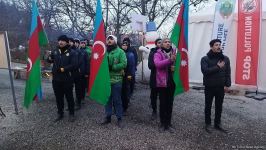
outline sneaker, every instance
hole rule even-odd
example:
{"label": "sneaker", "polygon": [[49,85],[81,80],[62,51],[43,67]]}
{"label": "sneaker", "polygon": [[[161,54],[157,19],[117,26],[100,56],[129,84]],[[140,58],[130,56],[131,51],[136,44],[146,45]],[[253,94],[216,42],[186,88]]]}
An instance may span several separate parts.
{"label": "sneaker", "polygon": [[124,129],[124,125],[121,119],[118,119],[117,123],[118,127],[122,129],[123,127]]}
{"label": "sneaker", "polygon": [[128,116],[128,112],[126,111],[124,111],[123,114],[123,116]]}
{"label": "sneaker", "polygon": [[81,104],[84,105],[85,104],[85,100],[81,101]]}
{"label": "sneaker", "polygon": [[210,124],[206,124],[205,126],[205,130],[207,133],[211,133],[210,126]]}
{"label": "sneaker", "polygon": [[75,120],[75,119],[74,115],[70,115],[68,121],[70,122],[74,122]]}
{"label": "sneaker", "polygon": [[157,113],[156,112],[152,112],[151,119],[152,120],[156,120],[157,118]]}
{"label": "sneaker", "polygon": [[219,125],[215,125],[214,128],[217,130],[227,134],[228,132],[228,131],[224,129]]}
{"label": "sneaker", "polygon": [[170,129],[171,127],[174,131],[176,129],[175,126],[174,127],[171,123],[169,126]]}
{"label": "sneaker", "polygon": [[81,108],[81,104],[77,104],[75,110],[80,110]]}
{"label": "sneaker", "polygon": [[165,127],[162,125],[160,125],[159,128],[159,132],[162,133],[165,131]]}
{"label": "sneaker", "polygon": [[58,117],[53,121],[56,122],[57,122],[63,119],[64,116],[62,115],[58,115]]}
{"label": "sneaker", "polygon": [[175,132],[173,128],[169,127],[168,127],[164,129],[170,133],[174,133]]}
{"label": "sneaker", "polygon": [[102,125],[106,125],[110,123],[111,123],[111,117],[106,117],[102,123],[100,124]]}

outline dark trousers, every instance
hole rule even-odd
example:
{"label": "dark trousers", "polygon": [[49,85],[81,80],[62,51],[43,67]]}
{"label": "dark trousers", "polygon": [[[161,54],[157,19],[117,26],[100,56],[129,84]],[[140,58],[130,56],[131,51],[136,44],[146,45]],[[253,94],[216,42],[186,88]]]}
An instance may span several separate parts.
{"label": "dark trousers", "polygon": [[76,103],[79,105],[81,104],[81,100],[85,98],[85,92],[87,81],[85,77],[81,75],[77,76],[74,78],[75,91],[76,95],[76,99],[77,99]]}
{"label": "dark trousers", "polygon": [[170,87],[165,88],[159,87],[158,90],[159,94],[160,106],[160,119],[161,125],[167,128],[171,125],[171,121],[173,105],[174,95],[174,88],[170,88]]}
{"label": "dark trousers", "polygon": [[135,76],[132,76],[132,79],[130,83],[130,97],[131,97],[134,91],[135,85]]}
{"label": "dark trousers", "polygon": [[150,96],[152,109],[153,109],[153,112],[157,112],[157,98],[159,94],[157,88],[155,87],[156,88],[151,88]]}
{"label": "dark trousers", "polygon": [[73,89],[73,83],[71,82],[61,82],[53,80],[52,83],[53,88],[56,99],[56,102],[59,116],[64,114],[64,98],[65,96],[68,104],[69,113],[70,115],[74,115],[74,106]]}
{"label": "dark trousers", "polygon": [[209,125],[210,123],[211,125],[211,111],[213,98],[215,97],[215,117],[214,124],[216,125],[220,125],[221,121],[221,117],[223,101],[224,97],[224,87],[205,87],[205,124]]}
{"label": "dark trousers", "polygon": [[121,95],[122,101],[123,111],[126,112],[128,108],[128,104],[130,99],[130,83],[132,83],[128,80],[127,79],[125,76],[123,79],[122,87],[122,91]]}

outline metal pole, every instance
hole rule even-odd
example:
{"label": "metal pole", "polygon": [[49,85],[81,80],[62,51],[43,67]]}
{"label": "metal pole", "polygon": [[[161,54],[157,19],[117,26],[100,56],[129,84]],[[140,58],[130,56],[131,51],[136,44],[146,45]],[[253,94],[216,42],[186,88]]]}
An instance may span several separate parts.
{"label": "metal pole", "polygon": [[[144,81],[144,65],[143,62],[144,64],[143,57],[143,50],[141,53],[142,67],[142,81]],[[145,46],[144,43],[144,32],[141,32],[142,34],[141,33],[142,37],[142,45]]]}
{"label": "metal pole", "polygon": [[[262,2],[261,0],[259,1],[260,3],[260,11],[261,9],[260,14],[260,27],[259,38],[260,36],[259,41],[259,53],[258,51],[259,55],[257,56],[262,56],[260,55],[261,53],[262,48],[261,43],[261,41],[262,37],[261,39],[262,35]],[[260,75],[259,72],[259,68],[261,65],[260,58],[258,58],[258,63],[256,67],[257,67],[257,72],[256,77],[257,75],[256,90],[256,95],[258,95],[259,91],[259,79]]]}
{"label": "metal pole", "polygon": [[108,21],[108,15],[109,11],[108,13],[109,9],[109,5],[107,4],[109,4],[109,0],[106,0],[106,18],[105,22],[106,20],[105,24],[106,22],[105,29],[105,35],[107,33]]}
{"label": "metal pole", "polygon": [[9,74],[10,78],[11,86],[13,98],[14,103],[15,113],[16,114],[18,115],[18,110],[16,98],[15,93],[14,87],[13,78],[11,70],[11,60],[9,47],[9,43],[7,33],[7,31],[5,31],[5,42],[6,50],[8,65]]}

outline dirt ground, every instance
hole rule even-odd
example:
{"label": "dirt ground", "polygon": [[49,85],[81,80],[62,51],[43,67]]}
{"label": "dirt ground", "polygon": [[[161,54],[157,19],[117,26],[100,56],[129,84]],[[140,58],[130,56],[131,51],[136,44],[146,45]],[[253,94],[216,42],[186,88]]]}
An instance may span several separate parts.
{"label": "dirt ground", "polygon": [[15,80],[15,88],[19,109],[19,115],[14,114],[13,102],[8,74],[7,70],[0,70],[0,105],[7,117],[0,117],[0,150],[40,150],[44,149],[55,150],[73,150],[77,149],[81,150],[96,149],[151,149],[149,150],[158,149],[182,150],[193,149],[212,150],[216,149],[221,150],[226,149],[266,149],[266,101],[258,101],[240,96],[234,96],[226,95],[223,106],[222,125],[229,131],[228,135],[213,129],[211,134],[207,133],[203,128],[204,124],[204,95],[203,91],[197,90],[193,90],[175,97],[172,119],[172,123],[176,129],[174,133],[165,132],[161,133],[158,130],[159,119],[156,121],[151,121],[151,112],[149,96],[150,92],[148,85],[137,83],[135,92],[132,98],[128,112],[128,116],[124,116],[125,128],[121,129],[117,127],[115,115],[112,119],[112,123],[106,126],[101,126],[99,123],[103,120],[104,114],[104,108],[87,98],[80,111],[76,111],[76,121],[73,123],[68,122],[68,114],[66,113],[63,121],[55,123],[52,121],[57,117],[55,99],[50,80],[43,80],[44,100],[38,103],[34,102],[28,110],[22,107],[23,96],[25,84],[25,80]]}

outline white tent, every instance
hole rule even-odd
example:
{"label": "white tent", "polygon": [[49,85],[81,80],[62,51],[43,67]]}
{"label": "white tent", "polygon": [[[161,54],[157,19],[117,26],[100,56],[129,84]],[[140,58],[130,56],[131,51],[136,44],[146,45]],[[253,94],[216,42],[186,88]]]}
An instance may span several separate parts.
{"label": "white tent", "polygon": [[[200,12],[195,13],[190,15],[189,20],[189,73],[190,71],[189,78],[191,83],[203,83],[203,76],[200,67],[200,63],[201,57],[205,56],[209,49],[209,42],[211,39],[213,24],[215,8],[215,2],[214,5]],[[264,0],[262,2],[262,7],[263,13],[262,13],[261,36],[261,41],[259,54],[258,75],[258,90],[264,92],[266,91],[266,40],[266,24],[266,1]],[[236,7],[233,21],[232,25],[228,34],[229,40],[228,44],[225,48],[225,54],[230,58],[231,64],[231,73],[232,83],[234,86],[235,80],[236,61],[237,47],[237,7]],[[251,88],[253,87],[248,87]]]}

